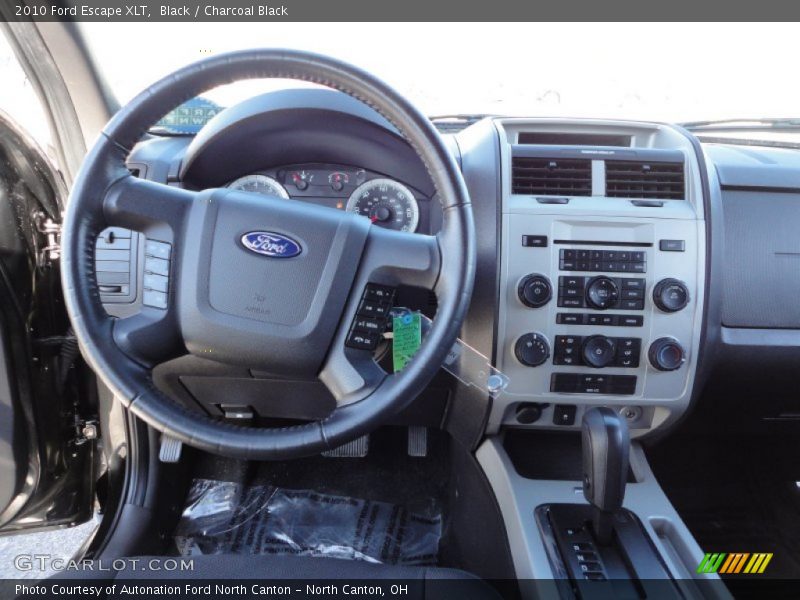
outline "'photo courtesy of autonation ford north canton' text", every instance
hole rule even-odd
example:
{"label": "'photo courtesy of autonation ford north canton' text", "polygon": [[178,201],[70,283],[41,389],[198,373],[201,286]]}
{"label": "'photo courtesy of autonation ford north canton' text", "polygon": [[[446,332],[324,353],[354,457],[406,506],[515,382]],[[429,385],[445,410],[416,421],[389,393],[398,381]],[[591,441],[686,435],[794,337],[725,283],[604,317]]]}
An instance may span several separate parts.
{"label": "'photo courtesy of autonation ford north canton' text", "polygon": [[754,3],[502,0],[0,0],[0,600],[719,600],[800,598],[800,78],[795,75],[800,5],[773,0]]}

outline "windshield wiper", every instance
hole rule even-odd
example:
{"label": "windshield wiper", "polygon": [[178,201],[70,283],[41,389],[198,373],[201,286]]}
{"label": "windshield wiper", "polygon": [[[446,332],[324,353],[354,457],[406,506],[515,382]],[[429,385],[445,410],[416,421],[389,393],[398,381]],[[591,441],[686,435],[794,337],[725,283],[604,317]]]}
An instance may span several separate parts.
{"label": "windshield wiper", "polygon": [[680,123],[680,125],[690,131],[697,132],[709,131],[716,132],[723,132],[728,131],[732,132],[751,131],[796,131],[800,130],[800,118],[739,118],[735,119],[730,119],[699,121]]}

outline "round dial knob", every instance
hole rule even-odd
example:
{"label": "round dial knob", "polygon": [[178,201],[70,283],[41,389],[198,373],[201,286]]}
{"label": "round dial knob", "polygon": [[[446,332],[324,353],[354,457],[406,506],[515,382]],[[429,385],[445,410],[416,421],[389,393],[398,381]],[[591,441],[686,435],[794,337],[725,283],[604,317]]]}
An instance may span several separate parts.
{"label": "round dial knob", "polygon": [[587,285],[586,292],[586,301],[589,306],[600,310],[604,310],[612,307],[617,304],[619,297],[619,288],[614,280],[604,276],[592,278]]}
{"label": "round dial knob", "polygon": [[672,338],[665,337],[655,340],[651,345],[649,349],[648,356],[649,360],[653,367],[661,371],[672,371],[678,369],[685,361],[685,351],[678,341]]}
{"label": "round dial knob", "polygon": [[681,281],[676,279],[668,278],[657,283],[653,290],[653,298],[654,302],[659,309],[665,312],[676,312],[681,310],[687,306],[690,298],[687,286]]}
{"label": "round dial knob", "polygon": [[582,356],[585,364],[595,368],[601,368],[607,366],[614,360],[616,348],[614,342],[610,339],[601,335],[596,335],[585,338],[582,347]]}
{"label": "round dial knob", "polygon": [[529,333],[520,337],[515,344],[515,354],[518,360],[526,366],[535,367],[544,363],[550,357],[550,347],[545,337],[539,333]]}
{"label": "round dial knob", "polygon": [[526,305],[533,308],[538,308],[547,304],[550,300],[552,296],[552,288],[550,282],[544,275],[532,274],[524,277],[520,282],[518,289],[518,295],[521,301]]}

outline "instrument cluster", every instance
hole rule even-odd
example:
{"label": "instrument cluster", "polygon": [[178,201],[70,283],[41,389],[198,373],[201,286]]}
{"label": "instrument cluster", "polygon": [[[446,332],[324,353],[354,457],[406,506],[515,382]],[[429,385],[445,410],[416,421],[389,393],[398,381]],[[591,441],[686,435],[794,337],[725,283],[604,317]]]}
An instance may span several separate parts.
{"label": "instrument cluster", "polygon": [[228,183],[228,188],[291,200],[303,200],[353,212],[371,220],[377,226],[407,232],[417,232],[420,226],[420,202],[427,203],[427,199],[419,192],[396,180],[360,168],[311,164],[307,165],[295,165],[248,174]]}

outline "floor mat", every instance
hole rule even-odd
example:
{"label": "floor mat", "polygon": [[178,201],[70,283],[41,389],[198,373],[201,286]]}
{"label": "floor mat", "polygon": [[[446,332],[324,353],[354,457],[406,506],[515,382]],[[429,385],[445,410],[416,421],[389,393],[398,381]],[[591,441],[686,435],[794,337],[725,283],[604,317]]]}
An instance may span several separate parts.
{"label": "floor mat", "polygon": [[288,554],[362,560],[378,563],[408,565],[436,565],[443,520],[432,499],[425,510],[412,512],[399,505],[304,490],[293,490],[267,485],[244,485],[236,482],[199,479],[193,481],[182,516],[175,532],[175,544],[182,555],[234,553],[251,554]]}
{"label": "floor mat", "polygon": [[[774,579],[800,579],[800,461],[800,455],[793,440],[758,437],[676,436],[671,440],[647,451],[648,457],[658,480],[704,552],[765,552],[775,554],[763,576]],[[741,578],[722,576],[738,597],[747,597],[738,590]]]}

